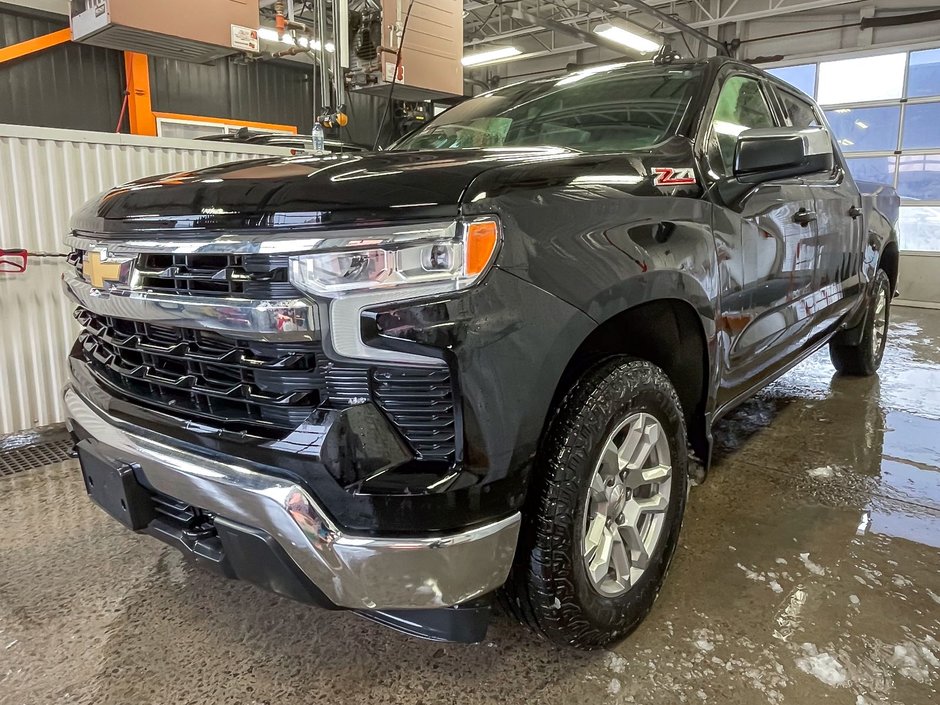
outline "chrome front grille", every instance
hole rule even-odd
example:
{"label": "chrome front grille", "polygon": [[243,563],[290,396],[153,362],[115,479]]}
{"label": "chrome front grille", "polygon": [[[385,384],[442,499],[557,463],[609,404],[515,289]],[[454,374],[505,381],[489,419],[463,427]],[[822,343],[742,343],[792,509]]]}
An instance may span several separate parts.
{"label": "chrome front grille", "polygon": [[262,300],[295,298],[302,294],[288,281],[288,256],[175,254],[141,254],[137,262],[138,287],[144,290],[195,296],[231,296]]}
{"label": "chrome front grille", "polygon": [[[232,297],[259,300],[295,299],[302,295],[289,281],[289,256],[277,256],[246,254],[169,254],[143,253],[136,256],[134,288],[144,291],[185,296],[214,297]],[[83,266],[84,250],[76,249],[70,253],[68,260],[81,275]]]}
{"label": "chrome front grille", "polygon": [[72,296],[81,305],[74,313],[82,328],[73,356],[85,363],[99,384],[114,396],[179,417],[193,419],[215,427],[279,437],[303,423],[318,408],[336,409],[371,401],[381,409],[421,460],[453,462],[458,442],[456,392],[448,369],[338,364],[326,358],[319,340],[315,312],[289,282],[287,256],[212,254],[135,254],[132,288],[135,292],[160,294],[149,301],[114,291],[112,303],[100,308],[93,285],[83,279],[85,249],[73,249],[68,260],[79,276],[72,287],[86,286],[86,294]]}

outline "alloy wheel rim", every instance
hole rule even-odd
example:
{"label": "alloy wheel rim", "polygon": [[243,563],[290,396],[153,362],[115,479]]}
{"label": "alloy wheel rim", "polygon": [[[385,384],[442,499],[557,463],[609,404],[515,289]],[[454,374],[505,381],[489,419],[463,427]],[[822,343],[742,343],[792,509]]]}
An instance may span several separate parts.
{"label": "alloy wheel rim", "polygon": [[873,351],[873,357],[877,360],[882,350],[886,335],[887,325],[887,296],[884,288],[879,288],[875,305],[873,334],[872,339]]}
{"label": "alloy wheel rim", "polygon": [[673,470],[667,434],[658,420],[651,414],[641,412],[629,415],[618,424],[605,441],[593,472],[584,508],[581,548],[583,562],[593,589],[607,597],[616,597],[628,591],[645,572],[663,534],[666,512],[671,494]]}

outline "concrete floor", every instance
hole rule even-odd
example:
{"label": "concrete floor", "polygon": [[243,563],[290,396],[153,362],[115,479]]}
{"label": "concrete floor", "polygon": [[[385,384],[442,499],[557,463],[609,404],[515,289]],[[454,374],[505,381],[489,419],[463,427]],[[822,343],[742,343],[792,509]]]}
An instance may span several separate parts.
{"label": "concrete floor", "polygon": [[897,308],[881,379],[836,379],[823,351],[737,411],[718,428],[719,455],[709,481],[693,490],[677,560],[652,615],[632,637],[609,651],[586,654],[557,649],[535,638],[500,614],[486,643],[472,647],[421,642],[401,636],[349,614],[318,611],[198,571],[155,540],[126,532],[86,500],[74,460],[0,480],[0,704],[53,703],[329,703],[664,703],[901,703],[908,705],[936,704],[940,670],[940,312]]}

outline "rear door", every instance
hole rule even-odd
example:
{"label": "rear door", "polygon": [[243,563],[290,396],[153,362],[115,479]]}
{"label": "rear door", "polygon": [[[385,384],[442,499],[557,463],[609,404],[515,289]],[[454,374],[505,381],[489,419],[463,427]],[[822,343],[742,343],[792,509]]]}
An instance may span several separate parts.
{"label": "rear door", "polygon": [[[814,295],[807,301],[813,321],[813,334],[820,334],[838,325],[853,303],[858,300],[863,251],[863,222],[859,192],[841,157],[838,148],[834,145],[835,166],[831,172],[805,176],[804,181],[812,192],[815,216],[816,252]],[[826,126],[816,107],[804,98],[775,84],[775,90],[788,123],[795,127]]]}
{"label": "rear door", "polygon": [[814,208],[812,193],[799,177],[742,187],[731,179],[737,135],[747,129],[783,126],[783,118],[762,76],[731,65],[720,73],[705,113],[697,143],[703,146],[700,158],[710,197],[715,203],[713,229],[718,249],[721,294],[719,329],[722,350],[718,406],[722,406],[750,393],[795,357],[808,334],[807,300],[813,295],[816,257],[814,228],[802,216]]}

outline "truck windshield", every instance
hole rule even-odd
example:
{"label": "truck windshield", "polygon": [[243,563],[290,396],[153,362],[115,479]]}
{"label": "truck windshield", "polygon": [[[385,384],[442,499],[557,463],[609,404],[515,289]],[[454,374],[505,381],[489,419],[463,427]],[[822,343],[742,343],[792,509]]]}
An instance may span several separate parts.
{"label": "truck windshield", "polygon": [[498,147],[560,147],[589,152],[630,150],[647,148],[675,134],[688,107],[700,73],[700,67],[672,67],[643,64],[636,66],[591,68],[556,79],[516,84],[470,99],[447,111],[393,146],[394,151]]}

